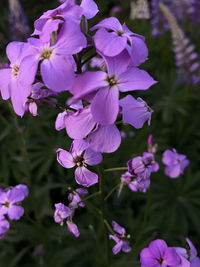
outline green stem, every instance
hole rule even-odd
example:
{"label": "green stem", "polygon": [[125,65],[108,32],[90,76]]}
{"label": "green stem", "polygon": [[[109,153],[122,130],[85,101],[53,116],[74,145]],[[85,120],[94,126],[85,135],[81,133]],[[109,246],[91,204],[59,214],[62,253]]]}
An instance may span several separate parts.
{"label": "green stem", "polygon": [[110,172],[115,171],[128,170],[128,167],[115,167],[117,168],[113,168],[105,169],[104,172]]}
{"label": "green stem", "polygon": [[81,67],[82,66],[88,62],[90,60],[97,55],[96,51],[95,53],[91,55],[81,63]]}
{"label": "green stem", "polygon": [[23,128],[21,127],[20,127],[17,116],[16,115],[14,112],[12,107],[10,103],[9,102],[9,107],[12,115],[13,117],[14,123],[16,130],[17,137],[18,141],[19,147],[20,148],[24,163],[23,169],[27,179],[26,180],[28,186],[32,185],[31,184],[31,178],[30,167],[30,163],[28,154],[26,146],[26,143],[23,132]]}
{"label": "green stem", "polygon": [[98,192],[96,192],[84,198],[82,198],[82,200],[78,203],[83,202],[84,202],[84,201],[94,197],[95,196],[100,195],[100,194],[99,190]]}
{"label": "green stem", "polygon": [[106,218],[105,217],[105,211],[104,200],[105,196],[104,187],[104,179],[103,175],[104,171],[102,166],[100,163],[98,166],[99,185],[100,199],[100,208],[102,215],[101,213],[102,220],[104,227],[105,243],[106,256],[107,266],[109,266],[109,249],[108,245],[109,239],[108,232],[106,226],[105,221],[107,222]]}
{"label": "green stem", "polygon": [[120,183],[118,184],[111,189],[111,190],[107,195],[104,200],[104,201],[108,201],[106,200],[116,191],[114,190],[118,190],[117,189],[120,185],[122,183]]}

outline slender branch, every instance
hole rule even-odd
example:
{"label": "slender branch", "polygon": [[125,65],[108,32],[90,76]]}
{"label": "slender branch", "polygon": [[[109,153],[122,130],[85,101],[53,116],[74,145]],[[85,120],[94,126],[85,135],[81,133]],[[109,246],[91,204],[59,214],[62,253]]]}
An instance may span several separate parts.
{"label": "slender branch", "polygon": [[122,183],[120,183],[118,184],[111,189],[111,190],[107,195],[104,200],[104,201],[108,201],[106,200],[116,191],[114,190],[118,190],[117,189],[120,185]]}
{"label": "slender branch", "polygon": [[104,223],[109,231],[112,235],[115,235],[115,233],[106,219],[104,219]]}
{"label": "slender branch", "polygon": [[113,168],[105,169],[104,172],[108,172],[117,171],[128,170],[128,167],[115,167],[117,168]]}
{"label": "slender branch", "polygon": [[99,190],[98,192],[96,192],[84,198],[83,197],[79,203],[78,201],[78,205],[80,202],[84,202],[84,201],[94,197],[95,196],[100,195],[100,194]]}

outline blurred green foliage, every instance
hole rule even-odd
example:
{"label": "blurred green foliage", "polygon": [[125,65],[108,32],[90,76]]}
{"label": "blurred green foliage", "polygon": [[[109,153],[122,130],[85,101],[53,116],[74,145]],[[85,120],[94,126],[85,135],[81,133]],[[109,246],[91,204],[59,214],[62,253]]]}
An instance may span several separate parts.
{"label": "blurred green foliage", "polygon": [[[178,85],[173,55],[171,45],[170,32],[161,37],[152,37],[150,21],[129,21],[129,5],[123,1],[116,2],[123,6],[124,10],[120,16],[121,21],[125,20],[130,29],[145,36],[149,50],[149,60],[141,67],[145,69],[159,82],[146,92],[134,93],[135,97],[140,94],[154,110],[150,128],[146,125],[140,130],[135,130],[129,126],[120,126],[127,136],[122,142],[120,149],[115,153],[104,156],[103,167],[107,168],[125,166],[127,160],[136,155],[140,155],[146,150],[148,134],[152,133],[158,146],[157,160],[161,162],[161,155],[165,149],[176,148],[179,153],[186,154],[191,163],[183,175],[177,179],[170,179],[164,175],[164,166],[160,163],[160,169],[158,173],[152,174],[150,194],[134,193],[127,188],[123,188],[120,198],[116,198],[116,193],[108,199],[106,207],[106,216],[109,222],[116,220],[120,225],[124,226],[131,235],[132,252],[128,255],[122,253],[113,257],[111,249],[114,244],[109,241],[109,250],[110,266],[120,267],[139,266],[139,253],[152,239],[163,238],[172,246],[179,246],[184,245],[184,237],[189,237],[199,249],[200,230],[199,226],[200,210],[200,141],[200,129],[199,125],[200,109],[200,101],[199,86],[195,87],[187,84]],[[11,111],[8,102],[0,101],[0,145],[1,149],[0,160],[0,186],[4,187],[21,183],[28,184],[30,191],[30,195],[24,202],[25,214],[19,222],[13,223],[10,230],[0,242],[0,267],[26,267],[39,266],[49,267],[76,266],[80,267],[89,266],[107,266],[102,222],[92,205],[99,205],[98,197],[86,202],[86,208],[76,211],[75,221],[78,225],[81,235],[77,240],[67,229],[54,223],[53,218],[54,202],[67,202],[67,191],[69,186],[75,189],[76,185],[74,179],[73,170],[67,170],[61,167],[56,160],[56,150],[60,147],[68,149],[71,141],[66,135],[65,131],[57,132],[54,127],[54,123],[59,110],[53,110],[43,107],[39,109],[40,116],[36,117],[27,114],[22,118],[16,117]],[[37,0],[20,0],[31,25],[44,11],[57,6],[57,1]],[[1,48],[9,42],[8,27],[8,0],[1,0],[0,32]],[[91,24],[107,16],[115,1],[98,0],[100,12]],[[105,190],[107,194],[119,181],[121,172],[105,173]],[[200,55],[200,44],[196,42],[195,27],[187,25],[185,29],[197,46],[197,51]],[[148,217],[144,220],[147,197],[149,208]],[[90,194],[98,190],[98,184],[89,189]],[[61,94],[60,101],[64,103],[66,94]],[[1,49],[1,58],[5,60],[5,51]],[[143,224],[145,231],[141,237],[141,228]],[[130,131],[134,131],[134,136],[130,136]]]}

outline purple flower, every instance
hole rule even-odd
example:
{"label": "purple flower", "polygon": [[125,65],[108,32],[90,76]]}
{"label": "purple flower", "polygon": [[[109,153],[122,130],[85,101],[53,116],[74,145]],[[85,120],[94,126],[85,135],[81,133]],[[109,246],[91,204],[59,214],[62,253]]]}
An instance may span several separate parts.
{"label": "purple flower", "polygon": [[190,240],[189,238],[186,238],[187,243],[189,247],[189,249],[187,249],[179,247],[174,247],[174,248],[179,256],[181,257],[182,263],[184,263],[183,267],[199,267],[200,265],[200,259],[197,255],[197,251],[193,244]]}
{"label": "purple flower", "polygon": [[148,248],[144,248],[141,252],[140,256],[140,260],[143,267],[158,267],[160,266],[165,267],[170,266],[168,267],[173,267],[177,266],[181,267],[180,262],[181,264],[181,259],[177,253],[176,252],[174,248],[172,248],[168,247],[165,241],[160,239],[156,239],[158,240],[155,240],[150,243]]}
{"label": "purple flower", "polygon": [[121,181],[124,185],[128,185],[129,189],[135,192],[141,192],[145,193],[149,188],[150,184],[150,179],[139,180],[138,182],[137,176],[133,176],[130,172],[126,171],[121,177]]}
{"label": "purple flower", "polygon": [[101,153],[93,151],[89,146],[88,142],[84,140],[74,140],[72,144],[69,152],[65,150],[59,148],[57,151],[57,159],[58,161],[63,167],[68,168],[73,168],[74,166],[78,166],[77,167],[75,171],[75,179],[77,183],[82,185],[88,187],[98,182],[98,174],[94,173],[87,169],[87,165],[93,166],[98,164],[102,161],[102,157]]}
{"label": "purple flower", "polygon": [[147,121],[148,121],[148,125],[150,125],[151,117],[151,113],[152,115],[153,111],[142,98],[138,98],[136,99],[132,96],[131,95],[127,95],[127,96],[120,100],[119,103],[122,109],[121,113],[122,113],[124,123],[126,123],[130,124],[136,128],[138,129],[143,127],[144,123]]}
{"label": "purple flower", "polygon": [[10,68],[0,69],[0,86],[2,98],[5,100],[9,99],[11,96],[11,99],[15,113],[20,116],[23,116],[25,111],[25,104],[29,95],[31,91],[31,85],[34,80],[34,76],[37,69],[31,64],[26,72],[29,76],[24,75],[24,66],[23,68],[24,59],[30,52],[30,48],[27,43],[19,42],[12,42],[7,45],[6,51],[8,58],[10,61]]}
{"label": "purple flower", "polygon": [[56,209],[55,208],[54,216],[54,220],[55,222],[60,224],[63,225],[64,220],[69,217],[72,213],[71,209],[66,206],[65,205],[61,203],[58,203],[54,205]]}
{"label": "purple flower", "polygon": [[72,210],[73,209],[80,207],[85,207],[85,205],[83,201],[82,200],[82,196],[87,195],[88,193],[88,191],[82,188],[79,188],[77,189],[68,195],[68,199],[70,202],[69,206]]}
{"label": "purple flower", "polygon": [[28,188],[24,185],[19,185],[15,187],[10,189],[7,191],[0,192],[0,214],[4,215],[7,214],[10,220],[18,220],[22,217],[24,213],[24,209],[17,203],[20,202],[28,195]]}
{"label": "purple flower", "polygon": [[186,155],[180,154],[179,155],[175,149],[171,150],[166,150],[163,154],[162,161],[166,166],[165,171],[165,175],[169,176],[171,178],[176,178],[183,174],[184,170],[189,164],[189,160],[187,160]]}
{"label": "purple flower", "polygon": [[136,90],[145,90],[155,83],[156,83],[150,75],[146,72],[135,67],[128,67],[130,61],[126,50],[119,55],[114,57],[105,57],[106,62],[107,64],[108,72],[99,71],[93,72],[87,72],[76,77],[73,87],[74,100],[75,99],[81,98],[93,92],[97,92],[91,102],[91,111],[94,121],[102,125],[106,125],[114,123],[117,117],[119,110],[119,91],[124,92]]}
{"label": "purple flower", "polygon": [[[121,25],[117,18],[111,17],[103,20],[95,26],[90,29],[93,30],[99,29],[94,36],[94,40],[96,48],[103,54],[106,56],[112,57],[117,55],[121,53],[125,48],[129,52],[133,62],[134,66],[138,66],[146,60],[148,55],[148,50],[146,45],[144,41],[146,39],[142,36],[134,33],[129,30],[125,24]],[[129,41],[130,47],[128,44]]]}
{"label": "purple flower", "polygon": [[112,221],[113,230],[117,233],[114,235],[109,234],[109,239],[113,239],[116,243],[112,250],[115,255],[121,251],[121,250],[126,253],[130,252],[131,250],[131,248],[127,240],[126,232],[124,228],[119,225],[114,221]]}

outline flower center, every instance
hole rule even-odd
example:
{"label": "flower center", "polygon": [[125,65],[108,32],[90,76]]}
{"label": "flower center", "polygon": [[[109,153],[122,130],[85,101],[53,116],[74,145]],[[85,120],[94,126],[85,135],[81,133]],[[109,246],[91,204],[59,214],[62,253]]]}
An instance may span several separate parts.
{"label": "flower center", "polygon": [[113,76],[109,77],[109,75],[106,80],[108,83],[110,88],[118,84],[118,83],[116,79],[114,74]]}
{"label": "flower center", "polygon": [[119,30],[116,32],[118,36],[122,37],[124,33],[123,31]]}
{"label": "flower center", "polygon": [[15,64],[16,65],[13,65],[12,69],[12,73],[15,79],[16,78],[17,78],[19,70],[19,65]]}
{"label": "flower center", "polygon": [[10,207],[10,202],[6,201],[4,204],[5,207],[8,208]]}
{"label": "flower center", "polygon": [[44,48],[41,53],[40,56],[41,58],[46,59],[50,59],[51,56],[53,52],[53,49],[51,48]]}
{"label": "flower center", "polygon": [[157,260],[160,265],[163,264],[164,260],[165,259],[161,258]]}
{"label": "flower center", "polygon": [[83,166],[86,167],[87,167],[87,166],[84,161],[84,158],[81,156],[77,156],[75,159],[76,165],[79,167]]}

